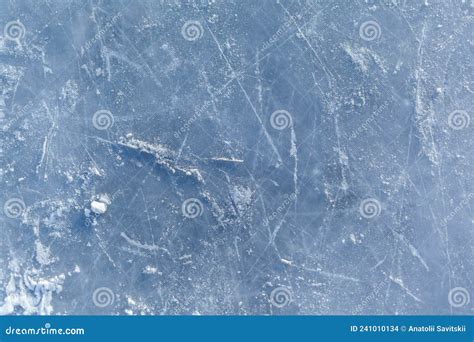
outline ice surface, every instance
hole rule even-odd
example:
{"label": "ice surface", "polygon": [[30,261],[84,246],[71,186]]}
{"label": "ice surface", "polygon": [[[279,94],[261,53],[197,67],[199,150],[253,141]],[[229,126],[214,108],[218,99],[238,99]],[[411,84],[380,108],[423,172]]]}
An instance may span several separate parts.
{"label": "ice surface", "polygon": [[376,0],[150,1],[64,1],[0,0],[0,226],[0,313],[5,314],[336,314],[474,314],[473,152],[474,74],[474,0],[437,1]]}

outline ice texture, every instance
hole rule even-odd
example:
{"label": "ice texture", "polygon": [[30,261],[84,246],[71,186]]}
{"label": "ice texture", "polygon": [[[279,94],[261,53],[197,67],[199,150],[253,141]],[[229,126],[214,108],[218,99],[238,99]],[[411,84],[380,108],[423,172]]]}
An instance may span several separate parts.
{"label": "ice texture", "polygon": [[188,0],[94,1],[0,0],[0,314],[198,315],[361,314],[474,314],[474,294],[474,0],[293,0]]}

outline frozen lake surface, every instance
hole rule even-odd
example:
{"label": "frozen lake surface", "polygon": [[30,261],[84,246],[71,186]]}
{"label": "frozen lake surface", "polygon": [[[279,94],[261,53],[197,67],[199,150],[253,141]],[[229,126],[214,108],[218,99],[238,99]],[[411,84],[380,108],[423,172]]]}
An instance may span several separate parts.
{"label": "frozen lake surface", "polygon": [[474,314],[474,134],[474,0],[242,1],[14,1],[0,0],[0,314],[106,314],[119,315],[238,314]]}

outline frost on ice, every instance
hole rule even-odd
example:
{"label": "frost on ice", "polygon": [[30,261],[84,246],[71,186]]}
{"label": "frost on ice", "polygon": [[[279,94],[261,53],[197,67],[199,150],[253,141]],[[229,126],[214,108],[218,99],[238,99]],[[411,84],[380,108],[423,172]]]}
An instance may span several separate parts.
{"label": "frost on ice", "polygon": [[[426,1],[373,0],[355,1],[93,1],[29,2],[18,0],[1,3],[0,36],[0,314],[241,314],[472,314],[474,293],[474,256],[472,244],[474,91],[473,1]],[[18,36],[11,36],[5,25],[16,25]]]}

